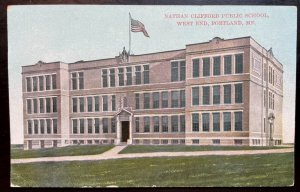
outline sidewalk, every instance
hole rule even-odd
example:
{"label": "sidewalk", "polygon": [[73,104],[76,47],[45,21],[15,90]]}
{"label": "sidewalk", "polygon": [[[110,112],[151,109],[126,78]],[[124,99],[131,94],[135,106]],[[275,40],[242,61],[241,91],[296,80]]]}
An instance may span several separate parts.
{"label": "sidewalk", "polygon": [[101,154],[96,155],[74,156],[49,157],[34,158],[18,159],[11,159],[11,164],[33,163],[36,162],[51,162],[74,161],[84,161],[103,160],[116,159],[131,158],[154,157],[164,157],[195,156],[218,155],[248,155],[261,154],[282,153],[293,152],[294,148],[269,149],[267,150],[237,150],[227,151],[229,150],[223,151],[204,151],[182,152],[165,152],[143,153],[117,154],[127,146],[115,146],[115,147]]}

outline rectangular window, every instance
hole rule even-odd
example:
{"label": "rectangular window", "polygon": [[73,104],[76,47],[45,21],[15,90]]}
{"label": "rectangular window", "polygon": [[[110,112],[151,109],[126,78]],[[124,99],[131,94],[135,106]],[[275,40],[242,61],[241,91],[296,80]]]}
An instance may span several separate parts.
{"label": "rectangular window", "polygon": [[210,120],[209,113],[203,113],[202,116],[202,124],[203,132],[209,132],[210,122],[209,124]]}
{"label": "rectangular window", "polygon": [[99,96],[94,96],[95,106],[94,110],[96,111],[94,112],[99,112]]}
{"label": "rectangular window", "polygon": [[162,108],[168,108],[168,92],[162,92]]}
{"label": "rectangular window", "polygon": [[57,97],[52,97],[52,108],[53,112],[57,112]]}
{"label": "rectangular window", "polygon": [[203,58],[203,76],[210,76],[210,58]]}
{"label": "rectangular window", "polygon": [[[79,100],[79,104],[80,112],[85,112],[85,98],[84,97],[80,97]],[[77,99],[76,102],[77,104]]]}
{"label": "rectangular window", "polygon": [[185,116],[184,115],[180,115],[180,132],[185,132]]}
{"label": "rectangular window", "polygon": [[[71,76],[72,86],[72,90],[77,90],[77,73],[72,73]],[[46,75],[46,90],[48,90],[50,89],[47,89],[47,85],[51,86],[50,85],[50,80]],[[47,80],[48,78],[49,80]]]}
{"label": "rectangular window", "polygon": [[203,101],[203,105],[209,105],[210,103],[210,87],[208,86],[204,87],[203,88],[203,99],[202,97]]}
{"label": "rectangular window", "polygon": [[31,77],[26,77],[26,82],[27,92],[31,92],[32,90],[31,81]]}
{"label": "rectangular window", "polygon": [[135,84],[137,85],[141,84],[141,66],[135,66],[135,76],[136,74]]}
{"label": "rectangular window", "polygon": [[44,134],[45,133],[45,129],[44,131],[45,127],[45,120],[44,119],[40,119],[40,134]]}
{"label": "rectangular window", "polygon": [[39,91],[43,91],[44,89],[44,77],[42,76],[37,77],[39,78]]}
{"label": "rectangular window", "polygon": [[243,141],[242,143],[242,140],[238,139],[235,139],[234,142],[235,145],[242,145]]}
{"label": "rectangular window", "polygon": [[119,86],[124,86],[124,69],[122,68],[118,68],[119,75],[118,73],[119,79]]}
{"label": "rectangular window", "polygon": [[200,62],[199,61],[201,60],[197,59],[193,59],[193,78],[199,77],[200,75]]}
{"label": "rectangular window", "polygon": [[135,117],[135,128],[136,132],[139,132],[139,130],[140,124],[139,126],[140,120],[139,122],[139,117]]}
{"label": "rectangular window", "polygon": [[213,75],[215,76],[220,75],[220,56],[216,57],[213,57]]}
{"label": "rectangular window", "polygon": [[224,90],[224,104],[230,104],[231,102],[231,85],[225,85],[223,86]]}
{"label": "rectangular window", "polygon": [[79,89],[84,89],[84,73],[82,72],[77,73],[79,74]]}
{"label": "rectangular window", "polygon": [[47,129],[47,134],[51,134],[51,120],[50,119],[46,119]]}
{"label": "rectangular window", "polygon": [[162,123],[162,132],[168,132],[168,116],[163,116],[161,117]]}
{"label": "rectangular window", "polygon": [[153,118],[153,128],[154,132],[159,132],[160,131],[159,128],[159,118],[160,117],[156,116],[154,117]]}
{"label": "rectangular window", "polygon": [[38,134],[38,120],[34,120],[34,134]]}
{"label": "rectangular window", "polygon": [[220,131],[220,113],[213,113],[213,131]]}
{"label": "rectangular window", "polygon": [[199,96],[200,98],[199,93],[199,87],[192,87],[192,105],[199,105]]}
{"label": "rectangular window", "polygon": [[130,67],[126,67],[126,79],[127,77],[126,85],[132,85],[132,68]]}
{"label": "rectangular window", "polygon": [[102,96],[103,101],[102,102],[103,106],[102,107],[103,111],[108,111],[108,96]]}
{"label": "rectangular window", "polygon": [[77,134],[78,133],[77,128],[77,119],[73,119],[72,121],[73,127],[73,134]]}
{"label": "rectangular window", "polygon": [[177,115],[175,116],[171,116],[171,128],[172,132],[178,132],[178,116]]}
{"label": "rectangular window", "polygon": [[103,133],[108,133],[108,118],[103,118],[102,122],[103,120]]}
{"label": "rectangular window", "polygon": [[242,131],[243,127],[242,129],[242,122],[243,116],[242,112],[234,112],[235,118],[235,131]]}
{"label": "rectangular window", "polygon": [[199,132],[199,114],[197,113],[193,113],[192,116],[192,131],[195,132]]}
{"label": "rectangular window", "polygon": [[52,77],[52,89],[56,89],[57,87],[56,78],[56,74],[53,74]]}
{"label": "rectangular window", "polygon": [[144,117],[144,132],[149,132],[150,130],[150,117]]}
{"label": "rectangular window", "polygon": [[46,113],[50,113],[51,111],[50,102],[50,98],[46,98]]}
{"label": "rectangular window", "polygon": [[27,121],[28,134],[32,134],[32,121],[30,120]]}
{"label": "rectangular window", "polygon": [[116,122],[115,118],[111,118],[111,132],[114,133],[116,132]]}
{"label": "rectangular window", "polygon": [[110,87],[115,87],[115,69],[109,69],[110,73]]}
{"label": "rectangular window", "polygon": [[178,62],[176,61],[172,62],[171,63],[171,82],[172,82],[178,81],[179,77],[178,79],[178,73],[179,71],[178,66]]}
{"label": "rectangular window", "polygon": [[180,107],[185,107],[185,90],[180,90]]}
{"label": "rectangular window", "polygon": [[93,120],[91,119],[87,119],[88,123],[88,132],[89,134],[93,133],[93,129],[92,131],[93,127]]}
{"label": "rectangular window", "polygon": [[139,95],[137,92],[135,95],[135,107],[136,109],[140,109],[140,102]]}
{"label": "rectangular window", "polygon": [[80,119],[79,122],[80,120],[80,134],[84,134],[85,130],[84,131],[85,127],[85,123],[84,119]]}
{"label": "rectangular window", "polygon": [[[73,113],[76,112],[77,112],[77,98],[72,98],[72,107],[73,111],[72,109]],[[46,98],[46,100],[47,100],[47,99]]]}
{"label": "rectangular window", "polygon": [[223,112],[223,125],[224,131],[231,131],[231,113],[229,112]]}
{"label": "rectangular window", "polygon": [[38,87],[38,81],[37,83],[38,79],[37,77],[32,77],[33,81],[33,91],[37,91]]}
{"label": "rectangular window", "polygon": [[186,78],[186,62],[184,61],[180,61],[180,81],[184,81]]}
{"label": "rectangular window", "polygon": [[32,112],[32,100],[31,99],[27,99],[27,114],[31,114]]}
{"label": "rectangular window", "polygon": [[213,144],[219,145],[220,143],[220,139],[214,139],[212,140]]}
{"label": "rectangular window", "polygon": [[102,86],[104,87],[108,87],[108,76],[107,69],[103,69],[102,72]]}
{"label": "rectangular window", "polygon": [[113,94],[111,99],[113,100],[111,100],[112,104],[112,111],[116,111],[116,96],[114,95]]}
{"label": "rectangular window", "polygon": [[153,102],[153,107],[154,109],[159,108],[159,92],[154,92],[153,94],[152,92]]}
{"label": "rectangular window", "polygon": [[235,73],[243,73],[243,54],[238,54],[236,55],[235,56]]}
{"label": "rectangular window", "polygon": [[100,122],[99,118],[95,118],[95,133],[100,133]]}
{"label": "rectangular window", "polygon": [[91,97],[87,97],[88,111],[88,112],[92,112],[93,110],[93,98]]}
{"label": "rectangular window", "polygon": [[231,74],[232,72],[232,57],[231,55],[227,55],[225,56],[224,57],[224,74]]}
{"label": "rectangular window", "polygon": [[56,134],[57,134],[57,119],[53,119],[52,121],[53,125],[53,133]]}
{"label": "rectangular window", "polygon": [[217,86],[213,86],[213,104],[220,104],[220,87],[218,84]]}
{"label": "rectangular window", "polygon": [[171,96],[172,100],[171,98],[171,104],[172,108],[176,108],[179,107],[179,91],[171,91]]}
{"label": "rectangular window", "polygon": [[242,85],[244,84],[235,84],[235,103],[243,103],[243,89]]}
{"label": "rectangular window", "polygon": [[144,109],[149,109],[150,107],[150,94],[148,93],[144,93]]}
{"label": "rectangular window", "polygon": [[34,108],[33,112],[36,113],[37,113],[37,99],[33,99],[33,110]]}
{"label": "rectangular window", "polygon": [[146,84],[149,84],[150,80],[150,78],[149,65],[145,65],[143,66],[144,68],[143,74],[144,76],[144,80],[143,78],[144,82],[142,83]]}
{"label": "rectangular window", "polygon": [[264,90],[264,107],[266,107],[267,101],[267,97],[266,90]]}

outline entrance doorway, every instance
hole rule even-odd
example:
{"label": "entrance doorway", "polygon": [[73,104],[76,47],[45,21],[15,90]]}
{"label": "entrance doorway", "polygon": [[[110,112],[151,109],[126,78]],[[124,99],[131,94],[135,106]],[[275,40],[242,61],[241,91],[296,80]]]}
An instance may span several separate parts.
{"label": "entrance doorway", "polygon": [[129,139],[129,121],[122,121],[122,127],[121,125],[122,129],[122,132],[121,130],[122,135],[121,138],[121,142],[127,142],[127,139]]}

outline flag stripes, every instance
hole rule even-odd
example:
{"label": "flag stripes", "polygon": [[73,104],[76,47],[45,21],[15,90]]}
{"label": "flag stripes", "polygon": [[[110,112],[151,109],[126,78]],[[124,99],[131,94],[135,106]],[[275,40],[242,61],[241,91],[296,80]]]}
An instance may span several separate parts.
{"label": "flag stripes", "polygon": [[146,37],[150,37],[149,36],[145,28],[144,24],[137,20],[135,20],[131,18],[130,17],[131,21],[131,32],[143,32],[143,33]]}

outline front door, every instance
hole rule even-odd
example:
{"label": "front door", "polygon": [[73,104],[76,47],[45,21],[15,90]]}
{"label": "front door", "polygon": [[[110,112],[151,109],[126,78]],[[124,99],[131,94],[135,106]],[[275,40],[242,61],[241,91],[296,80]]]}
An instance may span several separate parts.
{"label": "front door", "polygon": [[129,121],[122,121],[122,131],[121,142],[127,142],[127,139],[129,139]]}

